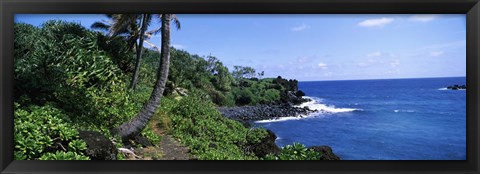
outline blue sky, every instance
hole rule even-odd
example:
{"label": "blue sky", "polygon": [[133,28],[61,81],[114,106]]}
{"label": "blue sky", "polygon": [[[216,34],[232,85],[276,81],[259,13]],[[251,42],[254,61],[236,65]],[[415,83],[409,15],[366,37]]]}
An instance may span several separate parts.
{"label": "blue sky", "polygon": [[[181,30],[172,29],[172,42],[173,46],[201,56],[212,55],[216,57],[232,70],[234,65],[249,66],[253,67],[258,71],[265,71],[265,77],[275,77],[279,75],[283,77],[297,79],[301,81],[367,79],[413,78],[424,77],[443,77],[466,76],[466,20],[465,15],[383,15],[379,14],[371,15],[218,15],[178,14],[182,26]],[[14,21],[29,23],[37,26],[49,19],[58,19],[80,23],[88,28],[93,22],[107,19],[102,15],[56,15],[17,15]],[[152,43],[160,45],[160,35],[151,38]],[[160,26],[156,22],[150,29]]]}

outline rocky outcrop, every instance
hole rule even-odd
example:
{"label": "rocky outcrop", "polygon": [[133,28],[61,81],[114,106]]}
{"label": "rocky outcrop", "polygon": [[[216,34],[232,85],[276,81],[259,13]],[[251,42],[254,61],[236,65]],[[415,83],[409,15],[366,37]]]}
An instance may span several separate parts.
{"label": "rocky outcrop", "polygon": [[313,147],[309,147],[309,149],[313,149],[314,151],[322,153],[320,160],[340,160],[340,157],[339,157],[333,153],[332,148],[328,146],[311,146]]}
{"label": "rocky outcrop", "polygon": [[[285,94],[282,95],[282,102],[291,105],[298,105],[302,103],[307,102],[310,100],[308,99],[301,97],[305,95],[303,91],[299,90],[301,91],[286,91]],[[286,96],[283,96],[284,95]]]}
{"label": "rocky outcrop", "polygon": [[288,104],[266,104],[264,105],[247,106],[235,107],[222,107],[218,108],[222,115],[228,118],[239,121],[243,123],[251,121],[277,119],[283,117],[293,117],[298,116],[307,115],[313,112],[318,112],[307,108],[303,108],[292,106]]}
{"label": "rocky outcrop", "polygon": [[85,154],[91,158],[93,160],[116,160],[116,157],[118,152],[116,148],[112,142],[105,136],[99,132],[93,131],[85,131],[79,130],[79,137],[85,141],[87,145],[87,149]]}
{"label": "rocky outcrop", "polygon": [[447,89],[455,90],[466,89],[466,85],[451,85],[453,86],[448,86]]}
{"label": "rocky outcrop", "polygon": [[268,154],[279,154],[281,149],[275,144],[276,136],[272,131],[268,130],[267,131],[267,136],[262,139],[261,140],[260,142],[256,143],[247,144],[246,148],[247,152],[249,152],[255,154],[255,156],[260,157],[264,157]]}

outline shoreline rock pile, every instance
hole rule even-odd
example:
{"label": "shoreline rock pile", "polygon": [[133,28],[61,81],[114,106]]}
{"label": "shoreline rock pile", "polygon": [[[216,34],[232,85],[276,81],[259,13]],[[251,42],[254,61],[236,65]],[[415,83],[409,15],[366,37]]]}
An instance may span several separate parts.
{"label": "shoreline rock pile", "polygon": [[466,91],[466,85],[451,85],[453,86],[449,86],[446,88],[452,90],[456,90],[465,89]]}

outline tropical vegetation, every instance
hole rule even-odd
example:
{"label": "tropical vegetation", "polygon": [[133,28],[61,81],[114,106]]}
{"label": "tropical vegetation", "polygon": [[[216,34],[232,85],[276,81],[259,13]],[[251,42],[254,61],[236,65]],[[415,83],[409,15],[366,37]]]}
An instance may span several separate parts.
{"label": "tropical vegetation", "polygon": [[[22,23],[15,23],[14,60],[15,149],[14,156],[18,160],[90,160],[86,153],[87,145],[79,136],[79,130],[98,131],[116,143],[118,148],[138,135],[144,136],[157,146],[163,135],[153,130],[160,129],[173,136],[190,149],[191,153],[198,159],[263,159],[253,154],[248,148],[248,144],[257,143],[266,136],[266,130],[259,128],[248,128],[239,122],[223,117],[216,108],[222,106],[234,106],[264,104],[279,102],[291,87],[277,78],[263,78],[264,72],[257,73],[252,67],[235,66],[232,72],[215,56],[200,56],[170,47],[170,24],[172,20],[179,29],[179,21],[173,14],[140,15],[107,15],[111,21],[95,23],[92,27],[96,30],[88,29],[76,23],[54,20],[46,22],[39,27]],[[294,144],[283,149],[280,155],[269,155],[265,159],[317,159],[318,153],[307,150],[305,146]],[[162,41],[160,47],[149,43],[151,48],[144,48],[143,43],[154,34],[161,34]],[[154,17],[161,19],[161,27],[150,31],[148,27]]]}

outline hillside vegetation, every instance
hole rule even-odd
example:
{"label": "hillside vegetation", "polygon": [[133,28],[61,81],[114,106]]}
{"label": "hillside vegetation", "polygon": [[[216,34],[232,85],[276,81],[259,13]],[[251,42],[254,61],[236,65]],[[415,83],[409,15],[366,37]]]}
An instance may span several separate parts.
{"label": "hillside vegetation", "polygon": [[[79,135],[79,130],[98,131],[115,143],[115,147],[123,147],[127,142],[109,131],[131,119],[140,111],[152,92],[161,55],[154,49],[144,49],[136,90],[128,89],[129,83],[134,71],[135,52],[130,49],[127,40],[122,37],[107,37],[104,33],[87,29],[78,24],[60,21],[48,21],[40,27],[19,23],[14,25],[15,39],[14,44],[15,50],[14,55],[15,149],[14,155],[16,160],[47,160],[51,159],[86,160],[92,159],[86,153],[87,145]],[[191,153],[199,159],[319,159],[320,154],[307,149],[300,145],[288,146],[281,155],[270,154],[265,158],[257,155],[250,149],[267,136],[267,130],[249,128],[236,121],[224,118],[216,108],[220,106],[237,106],[276,103],[285,102],[288,91],[296,91],[296,80],[288,81],[280,77],[274,78],[262,78],[264,72],[258,73],[252,68],[237,66],[231,72],[217,57],[193,55],[183,50],[170,48],[171,59],[167,83],[160,106],[150,123],[140,134],[145,137],[154,145],[158,145],[163,135],[153,130],[160,129],[173,136],[190,149]],[[116,159],[125,159],[120,152]],[[140,146],[134,142],[132,146]]]}

